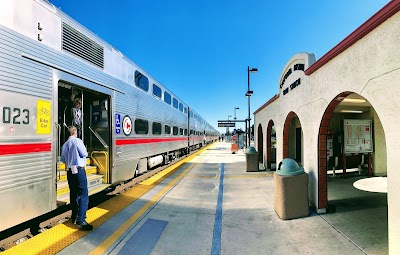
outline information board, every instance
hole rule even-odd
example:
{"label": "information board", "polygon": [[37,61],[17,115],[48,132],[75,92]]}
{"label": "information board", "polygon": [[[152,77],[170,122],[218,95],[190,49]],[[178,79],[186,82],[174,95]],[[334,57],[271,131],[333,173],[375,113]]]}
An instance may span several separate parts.
{"label": "information board", "polygon": [[218,125],[218,127],[235,127],[235,123],[233,122],[228,122],[230,123],[226,122],[219,122]]}
{"label": "information board", "polygon": [[368,119],[344,119],[344,153],[364,153],[373,151],[372,130],[372,121]]}

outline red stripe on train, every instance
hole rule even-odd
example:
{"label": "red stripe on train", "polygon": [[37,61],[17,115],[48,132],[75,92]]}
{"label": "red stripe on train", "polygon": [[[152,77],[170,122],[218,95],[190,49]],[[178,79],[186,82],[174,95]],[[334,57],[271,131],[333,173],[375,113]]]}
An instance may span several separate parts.
{"label": "red stripe on train", "polygon": [[124,139],[116,140],[116,145],[123,145],[140,144],[156,143],[165,142],[174,142],[183,141],[187,141],[187,138],[152,138],[148,139]]}
{"label": "red stripe on train", "polygon": [[50,152],[51,150],[51,143],[37,143],[33,144],[0,144],[0,155],[12,155],[16,154],[33,153],[46,152]]}

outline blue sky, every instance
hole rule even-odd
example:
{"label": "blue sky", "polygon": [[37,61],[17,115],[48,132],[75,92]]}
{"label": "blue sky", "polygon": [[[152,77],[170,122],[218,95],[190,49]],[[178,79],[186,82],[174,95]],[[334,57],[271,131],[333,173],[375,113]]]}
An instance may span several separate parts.
{"label": "blue sky", "polygon": [[131,0],[84,0],[49,0],[57,7],[115,47],[177,95],[219,131],[224,132],[225,128],[217,128],[217,120],[227,120],[228,115],[234,116],[234,107],[240,107],[236,112],[237,119],[246,119],[248,114],[248,102],[245,96],[247,89],[247,67],[257,67],[259,72],[250,76],[250,86],[254,93],[251,99],[251,114],[278,92],[278,84],[282,70],[289,59],[298,52],[316,53],[317,60],[321,57],[390,1],[386,0],[289,1],[255,0],[149,0],[145,1]]}

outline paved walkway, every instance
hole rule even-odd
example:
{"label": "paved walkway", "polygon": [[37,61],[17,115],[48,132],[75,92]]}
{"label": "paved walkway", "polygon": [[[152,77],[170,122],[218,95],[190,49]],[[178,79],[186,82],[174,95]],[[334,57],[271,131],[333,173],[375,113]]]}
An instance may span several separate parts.
{"label": "paved walkway", "polygon": [[265,171],[259,172],[246,172],[245,154],[241,151],[235,155],[230,153],[230,144],[221,142],[215,144],[176,171],[162,182],[112,218],[60,252],[59,254],[187,254],[193,255],[212,254],[312,254],[320,255],[331,254],[348,255],[365,254],[359,247],[334,228],[318,214],[311,212],[310,216],[304,218],[284,221],[279,218],[274,210],[273,173]]}

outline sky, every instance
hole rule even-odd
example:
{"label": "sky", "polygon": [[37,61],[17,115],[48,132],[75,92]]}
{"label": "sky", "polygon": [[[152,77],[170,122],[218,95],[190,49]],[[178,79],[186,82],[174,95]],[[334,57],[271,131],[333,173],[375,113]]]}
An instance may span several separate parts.
{"label": "sky", "polygon": [[[248,118],[248,101],[245,95],[248,85],[247,68],[258,68],[258,73],[250,73],[250,88],[254,93],[250,101],[251,121],[253,125],[253,112],[278,93],[278,84],[284,67],[293,55],[300,52],[315,53],[317,60],[325,54],[387,4],[390,0],[365,0],[307,1],[289,0],[285,1],[271,0],[136,0],[48,0],[54,5],[116,48],[180,98],[220,132],[225,132],[227,128],[217,128],[218,120],[233,119],[236,106],[236,119],[241,120]],[[244,124],[240,123],[236,127],[244,129]]]}

